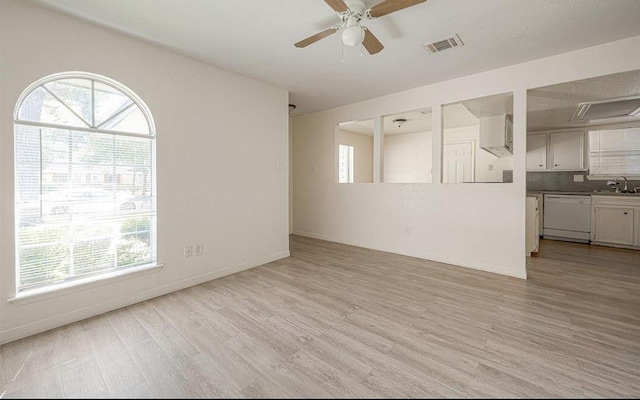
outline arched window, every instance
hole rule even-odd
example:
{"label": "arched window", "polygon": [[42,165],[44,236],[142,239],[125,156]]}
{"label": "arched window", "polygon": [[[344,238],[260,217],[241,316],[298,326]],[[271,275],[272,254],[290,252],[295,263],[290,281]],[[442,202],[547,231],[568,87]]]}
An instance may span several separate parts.
{"label": "arched window", "polygon": [[18,101],[14,117],[15,139],[16,272],[18,292],[90,277],[140,265],[156,263],[156,213],[155,130],[151,115],[145,104],[130,90],[117,82],[97,75],[84,73],[65,73],[47,77],[29,86]]}

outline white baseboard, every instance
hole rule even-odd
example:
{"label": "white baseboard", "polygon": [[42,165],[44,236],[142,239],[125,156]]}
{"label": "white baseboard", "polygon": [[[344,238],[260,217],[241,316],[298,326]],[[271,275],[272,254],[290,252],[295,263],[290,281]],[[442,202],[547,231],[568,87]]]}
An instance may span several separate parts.
{"label": "white baseboard", "polygon": [[239,272],[291,256],[289,250],[276,253],[263,258],[251,261],[216,271],[175,282],[118,299],[88,306],[69,312],[9,329],[0,332],[0,345],[78,321],[121,308],[157,297]]}
{"label": "white baseboard", "polygon": [[486,264],[480,267],[471,261],[465,259],[432,254],[426,256],[406,249],[391,249],[383,247],[378,247],[368,244],[353,242],[348,242],[339,240],[328,235],[298,230],[294,230],[293,234],[306,237],[328,241],[380,251],[427,260],[486,272],[522,279],[527,279],[526,272],[521,275],[504,271],[502,267]]}
{"label": "white baseboard", "polygon": [[343,243],[338,241],[327,235],[319,234],[311,232],[296,230],[295,230],[291,233],[294,235],[302,236],[312,238],[329,241],[340,243]]}

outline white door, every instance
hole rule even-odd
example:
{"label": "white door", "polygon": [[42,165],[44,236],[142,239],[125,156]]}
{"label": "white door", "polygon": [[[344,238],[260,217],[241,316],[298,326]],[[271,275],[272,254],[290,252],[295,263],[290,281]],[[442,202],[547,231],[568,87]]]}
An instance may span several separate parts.
{"label": "white door", "polygon": [[595,207],[595,228],[594,241],[601,242],[625,245],[634,245],[634,208],[608,207]]}
{"label": "white door", "polygon": [[549,135],[551,170],[581,170],[585,168],[584,157],[585,135],[583,131],[573,131],[569,132],[556,132]]}
{"label": "white door", "polygon": [[458,142],[454,143],[448,143],[444,145],[443,160],[443,183],[453,183],[474,182],[474,165],[475,161],[474,142]]}
{"label": "white door", "polygon": [[527,171],[545,170],[547,166],[547,134],[527,135],[527,144],[526,167]]}

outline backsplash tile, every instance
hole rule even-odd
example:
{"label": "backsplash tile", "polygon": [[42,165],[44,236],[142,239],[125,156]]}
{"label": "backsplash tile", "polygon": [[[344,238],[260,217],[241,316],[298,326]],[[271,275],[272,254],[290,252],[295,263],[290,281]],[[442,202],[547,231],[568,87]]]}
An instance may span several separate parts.
{"label": "backsplash tile", "polygon": [[513,170],[503,170],[503,183],[512,183],[513,181]]}
{"label": "backsplash tile", "polygon": [[[527,190],[532,191],[580,191],[589,192],[607,190],[612,189],[606,185],[607,181],[601,180],[588,180],[585,172],[575,172],[570,171],[566,172],[527,172]],[[635,187],[640,187],[640,180],[629,180],[628,186],[631,191]],[[584,182],[574,182],[574,175],[584,175]],[[620,189],[624,189],[624,181],[620,179]]]}

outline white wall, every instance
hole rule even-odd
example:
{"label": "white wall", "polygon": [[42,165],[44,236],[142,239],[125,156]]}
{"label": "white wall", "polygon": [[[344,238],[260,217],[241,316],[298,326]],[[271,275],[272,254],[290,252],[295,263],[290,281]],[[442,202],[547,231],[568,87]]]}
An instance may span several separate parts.
{"label": "white wall", "polygon": [[373,137],[339,130],[339,135],[338,144],[350,145],[354,147],[354,183],[373,183]]}
{"label": "white wall", "polygon": [[[451,142],[473,140],[475,147],[475,182],[503,182],[503,170],[513,170],[513,157],[498,157],[479,147],[479,125],[465,127],[444,129],[444,134],[443,139],[445,144]],[[489,169],[492,164],[493,170]]]}
{"label": "white wall", "polygon": [[432,159],[431,132],[420,132],[416,133],[412,133],[392,135],[385,135],[384,140],[384,161],[383,182],[390,183],[428,183],[432,182],[432,176],[431,171]]}
{"label": "white wall", "polygon": [[[0,342],[4,342],[263,263],[288,256],[288,93],[284,90],[201,63],[165,50],[54,12],[25,1],[1,0],[0,56],[2,60],[0,79],[0,219]],[[159,271],[83,290],[73,290],[59,296],[19,304],[6,302],[15,295],[13,200],[13,110],[20,93],[31,83],[49,74],[75,70],[96,73],[115,79],[133,90],[146,102],[154,116],[157,130],[158,236],[158,261],[165,265]],[[183,245],[204,242],[204,256],[183,259]],[[281,169],[276,168],[278,160],[283,164]]]}
{"label": "white wall", "polygon": [[[623,40],[418,88],[294,118],[294,232],[303,235],[445,262],[522,278],[526,277],[525,258],[525,181],[526,89],[631,70],[640,69],[640,36]],[[334,148],[334,126],[339,123],[374,118],[377,122],[385,115],[430,107],[433,111],[433,177],[441,176],[442,117],[441,105],[507,92],[514,92],[514,183],[440,184],[363,184],[339,185],[335,183]],[[380,137],[380,124],[376,123],[375,138]],[[406,226],[411,226],[412,235],[403,234]],[[379,171],[374,173],[378,181]]]}

